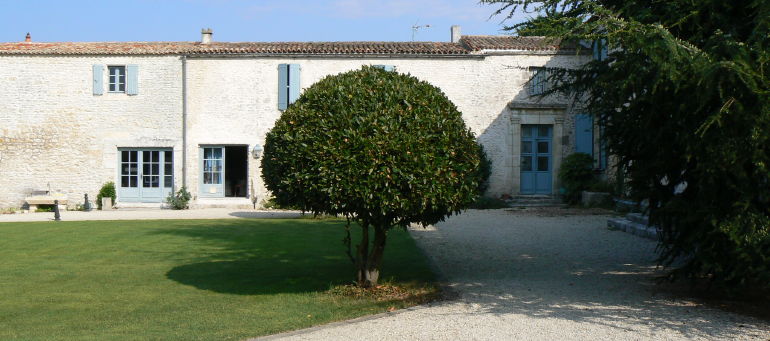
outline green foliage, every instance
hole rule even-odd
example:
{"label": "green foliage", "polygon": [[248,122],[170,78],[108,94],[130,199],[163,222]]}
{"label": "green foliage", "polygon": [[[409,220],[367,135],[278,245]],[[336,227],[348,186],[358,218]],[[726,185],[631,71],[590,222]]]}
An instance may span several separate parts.
{"label": "green foliage", "polygon": [[542,34],[567,41],[602,40],[609,46],[608,59],[591,61],[577,70],[554,69],[550,74],[557,85],[551,89],[585,99],[583,105],[604,126],[607,145],[618,158],[631,193],[638,200],[649,200],[651,222],[663,227],[660,262],[664,265],[685,264],[672,271],[672,278],[710,278],[713,287],[735,293],[754,288],[770,291],[770,194],[770,69],[770,0],[731,1],[711,0],[697,1],[677,0],[653,2],[642,1],[594,0],[496,1],[482,2],[503,4],[500,14],[522,9],[542,13],[538,18],[510,27],[521,34]]}
{"label": "green foliage", "polygon": [[482,144],[478,144],[478,156],[479,160],[478,177],[478,187],[477,192],[480,197],[484,195],[489,186],[489,178],[491,175],[492,168],[492,164],[487,155]]}
{"label": "green foliage", "polygon": [[[262,177],[280,205],[294,205],[312,213],[346,216],[359,223],[365,231],[355,259],[360,269],[377,270],[384,246],[386,231],[395,226],[405,227],[412,223],[433,224],[469,206],[478,195],[480,176],[479,147],[456,107],[438,88],[412,76],[365,66],[361,69],[326,77],[306,90],[281,116],[267,136],[262,164]],[[370,256],[368,228],[374,227],[375,236]]]}
{"label": "green foliage", "polygon": [[560,180],[565,190],[563,197],[565,201],[571,204],[576,204],[580,202],[581,198],[581,191],[587,190],[595,181],[593,171],[593,159],[590,155],[583,153],[574,153],[565,157],[558,174]]}
{"label": "green foliage", "polygon": [[298,206],[286,205],[279,203],[275,197],[270,197],[268,198],[263,200],[261,204],[263,208],[267,209],[286,210],[299,210],[302,208]]}
{"label": "green foliage", "polygon": [[466,207],[474,200],[479,186],[479,150],[472,133],[467,129],[459,111],[438,88],[411,76],[364,66],[359,70],[326,77],[308,89],[280,118],[267,136],[262,166],[264,182],[280,204],[294,204],[314,213],[351,216],[355,219],[383,226],[406,226],[412,223],[433,224]]}
{"label": "green foliage", "polygon": [[112,199],[113,206],[116,202],[116,194],[115,185],[112,181],[104,184],[100,190],[96,198],[96,203],[99,210],[103,209],[102,208],[102,198],[108,197]]}
{"label": "green foliage", "polygon": [[485,197],[479,197],[469,208],[476,209],[495,209],[508,208],[511,206],[503,200],[497,198],[484,196]]}
{"label": "green foliage", "polygon": [[175,210],[181,210],[189,208],[189,202],[193,196],[187,191],[185,186],[183,186],[175,193],[170,193],[166,199],[166,203],[170,206],[169,207]]}
{"label": "green foliage", "polygon": [[590,184],[586,190],[593,192],[602,192],[606,193],[615,194],[617,187],[616,183],[604,180],[600,180],[596,179]]}
{"label": "green foliage", "polygon": [[18,212],[20,210],[14,207],[8,207],[10,208],[0,209],[0,214],[14,214]]}
{"label": "green foliage", "polygon": [[40,213],[54,212],[54,205],[41,205],[36,208],[35,212]]}

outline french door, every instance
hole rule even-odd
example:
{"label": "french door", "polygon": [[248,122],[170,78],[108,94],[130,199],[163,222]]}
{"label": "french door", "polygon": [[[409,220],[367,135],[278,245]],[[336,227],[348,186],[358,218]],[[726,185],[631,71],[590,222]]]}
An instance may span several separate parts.
{"label": "french door", "polygon": [[120,156],[120,170],[118,188],[118,200],[124,202],[162,202],[173,190],[173,151],[165,149],[136,149],[120,148],[119,152]]}
{"label": "french door", "polygon": [[520,188],[521,194],[552,194],[552,125],[521,125],[521,143],[520,180],[521,178]]}
{"label": "french door", "polygon": [[225,197],[224,185],[225,163],[225,151],[223,146],[206,146],[200,148],[201,169],[200,194],[201,197]]}

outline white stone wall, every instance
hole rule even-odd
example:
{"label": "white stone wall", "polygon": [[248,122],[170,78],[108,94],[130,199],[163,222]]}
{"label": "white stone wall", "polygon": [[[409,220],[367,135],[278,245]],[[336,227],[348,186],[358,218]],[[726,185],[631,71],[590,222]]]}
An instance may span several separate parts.
{"label": "white stone wall", "polygon": [[[22,206],[24,197],[32,190],[49,189],[67,194],[70,206],[82,202],[85,192],[93,201],[103,183],[117,180],[117,147],[174,147],[177,162],[176,173],[181,175],[182,95],[182,77],[180,56],[69,56],[0,56],[0,208]],[[105,66],[104,77],[105,93],[100,96],[93,95],[92,64],[114,65],[139,64],[139,94],[135,96],[107,92],[107,70]]]}
{"label": "white stone wall", "polygon": [[[518,193],[517,160],[515,151],[519,144],[509,142],[520,138],[513,126],[511,112],[507,106],[511,101],[534,101],[527,92],[525,84],[531,76],[529,66],[574,67],[588,59],[572,55],[506,55],[481,58],[346,58],[273,58],[261,57],[239,58],[192,58],[188,60],[189,105],[188,110],[189,133],[188,140],[188,183],[193,194],[197,196],[200,167],[198,152],[199,145],[249,145],[250,151],[256,143],[264,145],[264,137],[281,113],[277,108],[278,64],[293,63],[301,65],[301,87],[307,88],[325,76],[356,69],[364,65],[395,65],[397,72],[409,73],[442,89],[463,114],[469,127],[474,131],[493,162],[493,174],[490,180],[489,195],[514,194]],[[554,138],[553,145],[560,144],[561,154],[553,156],[559,159],[574,149],[574,124],[567,109],[562,111],[565,141],[560,135]],[[259,160],[249,157],[249,185],[260,200],[268,196],[260,178]],[[567,103],[564,98],[542,100],[543,103]]]}
{"label": "white stone wall", "polygon": [[[161,147],[174,149],[175,188],[182,185],[182,166],[183,130],[182,62],[180,56],[0,56],[0,208],[22,206],[24,197],[36,189],[49,189],[67,194],[71,205],[82,202],[84,192],[93,200],[102,184],[109,181],[118,182],[118,147]],[[248,145],[249,151],[257,144],[264,145],[264,137],[281,113],[277,108],[278,64],[295,63],[301,65],[301,87],[307,88],[325,76],[376,64],[395,65],[398,72],[409,73],[441,88],[458,107],[493,161],[493,172],[488,195],[518,194],[518,125],[547,117],[536,110],[526,113],[508,108],[510,101],[532,102],[525,85],[530,76],[529,66],[577,66],[588,58],[571,55],[502,55],[496,56],[461,58],[428,57],[413,58],[347,58],[313,57],[291,58],[265,57],[189,58],[187,62],[187,184],[194,197],[198,196],[200,167],[199,150],[200,145]],[[107,69],[104,73],[105,94],[100,96],[92,95],[92,64],[114,65],[139,64],[139,96],[107,93]],[[551,116],[551,120],[560,115],[563,135],[554,137],[553,145],[560,144],[558,159],[574,150],[574,125],[569,108]],[[249,191],[262,200],[268,196],[260,177],[259,160],[249,156]],[[566,103],[566,99],[547,99],[542,103]]]}

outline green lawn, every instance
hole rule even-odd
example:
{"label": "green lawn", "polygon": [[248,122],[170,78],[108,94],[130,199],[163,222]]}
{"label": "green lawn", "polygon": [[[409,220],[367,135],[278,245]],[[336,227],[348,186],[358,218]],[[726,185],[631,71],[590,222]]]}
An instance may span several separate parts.
{"label": "green lawn", "polygon": [[[0,340],[69,339],[85,340],[134,339],[240,339],[269,334],[381,312],[393,306],[402,308],[411,302],[380,302],[331,294],[329,290],[332,286],[351,282],[354,274],[352,265],[345,254],[342,240],[344,236],[343,223],[337,220],[287,219],[275,220],[236,219],[220,220],[0,223]],[[433,277],[422,254],[405,231],[395,230],[390,233],[384,261],[383,276],[395,283],[414,283],[431,282]]]}

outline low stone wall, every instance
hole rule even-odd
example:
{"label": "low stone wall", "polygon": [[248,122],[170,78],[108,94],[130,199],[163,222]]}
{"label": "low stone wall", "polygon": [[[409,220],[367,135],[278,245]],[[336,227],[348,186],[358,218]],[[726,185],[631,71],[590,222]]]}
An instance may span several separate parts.
{"label": "low stone wall", "polygon": [[606,205],[612,203],[612,198],[610,194],[605,192],[597,192],[581,191],[581,205],[589,207]]}

